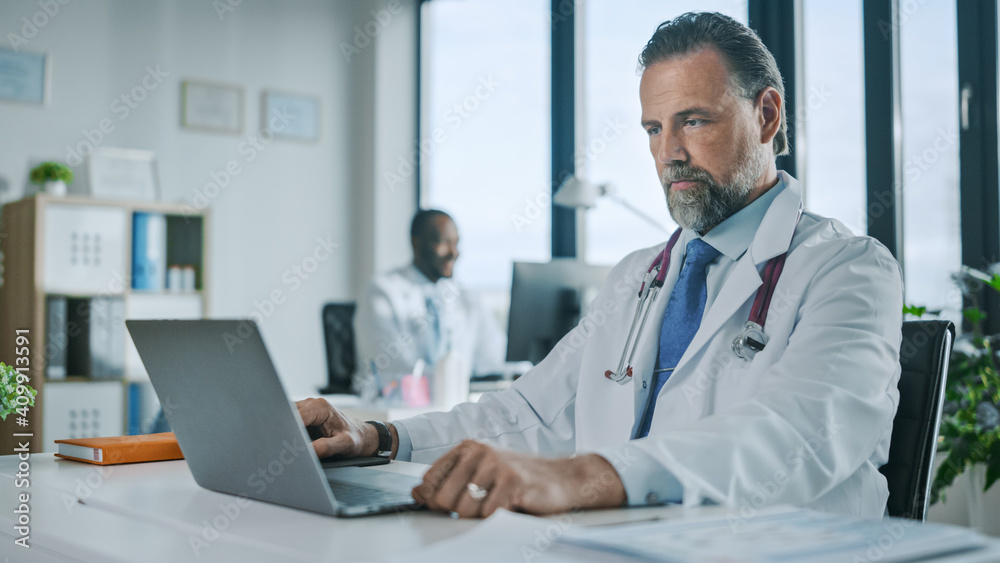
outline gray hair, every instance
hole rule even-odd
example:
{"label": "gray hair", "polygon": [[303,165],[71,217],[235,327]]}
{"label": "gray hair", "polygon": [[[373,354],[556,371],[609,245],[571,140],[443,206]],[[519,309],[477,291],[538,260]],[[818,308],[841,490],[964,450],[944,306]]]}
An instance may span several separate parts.
{"label": "gray hair", "polygon": [[[753,101],[767,87],[775,88],[784,102],[785,93],[782,78],[774,58],[754,31],[726,15],[712,12],[689,12],[661,23],[639,56],[639,66],[640,70],[676,56],[688,54],[708,46],[716,48],[722,56],[729,69],[731,84],[739,96]],[[780,110],[780,126],[773,142],[773,151],[776,156],[788,154],[786,105],[782,102]]]}

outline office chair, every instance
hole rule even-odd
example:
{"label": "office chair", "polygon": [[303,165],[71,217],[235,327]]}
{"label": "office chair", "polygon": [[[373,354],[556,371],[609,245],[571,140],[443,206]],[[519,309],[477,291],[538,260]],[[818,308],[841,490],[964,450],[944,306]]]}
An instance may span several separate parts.
{"label": "office chair", "polygon": [[352,303],[327,303],[322,310],[322,317],[328,369],[328,385],[319,390],[320,394],[355,393],[352,383],[352,379],[356,368],[356,360],[355,337],[353,322],[356,305]]}
{"label": "office chair", "polygon": [[922,521],[926,518],[938,433],[941,420],[944,392],[950,356],[956,328],[951,321],[905,321],[902,326],[902,341],[900,357],[901,373],[898,385],[899,401],[897,412],[894,418],[888,460],[879,470],[887,480],[889,492],[887,507],[890,516],[903,517]]}

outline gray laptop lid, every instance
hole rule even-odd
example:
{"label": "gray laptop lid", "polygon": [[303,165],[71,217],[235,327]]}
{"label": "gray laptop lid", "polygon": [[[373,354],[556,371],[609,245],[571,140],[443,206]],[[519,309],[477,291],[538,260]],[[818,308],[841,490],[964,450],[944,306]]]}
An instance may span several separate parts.
{"label": "gray laptop lid", "polygon": [[196,482],[204,488],[330,515],[338,513],[332,494],[296,408],[289,402],[254,322],[246,320],[162,320],[148,321],[128,320],[126,324]]}

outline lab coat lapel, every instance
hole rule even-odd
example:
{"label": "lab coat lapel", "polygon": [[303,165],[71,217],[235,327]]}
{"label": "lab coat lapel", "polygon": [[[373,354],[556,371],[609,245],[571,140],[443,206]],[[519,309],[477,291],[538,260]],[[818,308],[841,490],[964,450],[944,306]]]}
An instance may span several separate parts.
{"label": "lab coat lapel", "polygon": [[757,233],[748,251],[753,257],[756,264],[762,264],[766,261],[787,251],[790,247],[802,205],[802,196],[799,182],[783,171],[778,171],[785,183],[786,187],[774,200],[763,218]]}
{"label": "lab coat lapel", "polygon": [[782,171],[782,176],[786,184],[784,191],[775,198],[765,215],[749,248],[739,260],[722,287],[719,294],[707,312],[699,329],[678,364],[678,370],[718,333],[720,329],[757,290],[763,284],[757,266],[788,250],[798,217],[801,200],[801,192],[797,181]]}
{"label": "lab coat lapel", "polygon": [[712,338],[719,330],[737,311],[750,296],[763,284],[753,259],[747,251],[735,266],[732,272],[722,287],[718,296],[705,315],[701,324],[693,339],[678,364],[678,370]]}
{"label": "lab coat lapel", "polygon": [[649,389],[654,388],[651,384],[653,372],[659,349],[659,340],[664,316],[671,292],[678,278],[687,244],[695,236],[688,231],[684,231],[678,240],[671,254],[667,275],[652,306],[645,326],[637,343],[635,358],[633,365],[633,379],[636,386],[635,401],[635,413],[641,413],[645,406],[642,382],[646,382]]}

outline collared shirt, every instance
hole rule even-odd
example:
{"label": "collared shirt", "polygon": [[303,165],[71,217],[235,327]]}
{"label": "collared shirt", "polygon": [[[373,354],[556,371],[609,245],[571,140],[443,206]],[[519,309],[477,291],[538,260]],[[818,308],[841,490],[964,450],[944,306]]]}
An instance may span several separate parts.
{"label": "collared shirt", "polygon": [[686,242],[695,237],[701,238],[713,247],[721,252],[720,256],[708,266],[707,277],[707,298],[705,312],[709,310],[721,290],[724,280],[728,278],[732,268],[748,249],[768,209],[778,194],[786,188],[783,176],[778,174],[778,183],[749,204],[725,220],[702,237],[692,232],[692,236],[684,241],[686,248]]}

